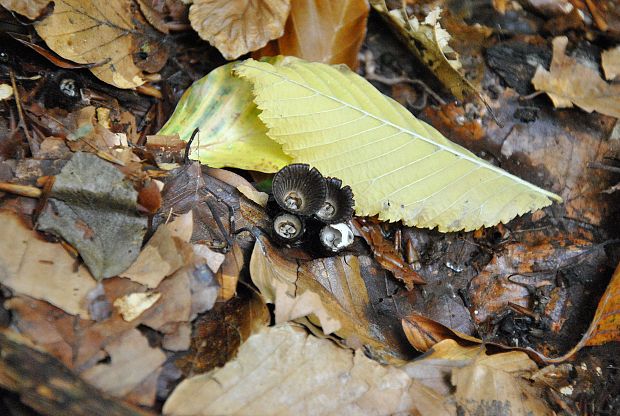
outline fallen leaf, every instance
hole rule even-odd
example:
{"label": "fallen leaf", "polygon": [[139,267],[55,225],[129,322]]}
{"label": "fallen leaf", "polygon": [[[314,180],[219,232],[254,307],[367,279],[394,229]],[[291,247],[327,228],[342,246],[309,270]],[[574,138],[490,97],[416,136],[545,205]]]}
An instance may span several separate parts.
{"label": "fallen leaf", "polygon": [[237,75],[252,82],[257,104],[262,111],[259,116],[269,128],[269,137],[282,144],[284,152],[292,156],[296,162],[308,163],[318,168],[324,175],[338,177],[355,192],[356,212],[360,217],[378,215],[381,220],[395,221],[402,220],[404,224],[430,228],[437,226],[441,231],[471,230],[508,221],[516,216],[551,204],[553,200],[561,201],[560,197],[535,186],[479,158],[464,148],[451,142],[429,125],[417,119],[398,103],[384,96],[364,79],[344,67],[336,67],[287,57],[273,65],[252,60],[243,61],[234,68]]}
{"label": "fallen leaf", "polygon": [[[134,263],[126,270],[118,275],[127,278],[150,288],[156,288],[164,278],[174,273],[190,261],[193,250],[191,245],[187,242],[191,236],[192,224],[192,216],[191,211],[179,217],[174,221],[170,223],[160,225],[143,249]],[[179,231],[180,222],[184,222],[189,219],[190,223],[183,226],[189,229],[189,238],[186,231]],[[181,238],[174,235],[182,233]]]}
{"label": "fallen leaf", "polygon": [[32,20],[38,18],[47,6],[52,0],[0,0],[0,5],[7,9],[15,12],[25,16]]}
{"label": "fallen leaf", "polygon": [[6,100],[12,97],[13,95],[13,90],[11,86],[3,83],[4,84],[0,84],[0,101]]}
{"label": "fallen leaf", "polygon": [[160,349],[150,347],[147,338],[136,329],[131,329],[122,336],[106,345],[105,350],[110,354],[110,362],[96,365],[80,374],[84,379],[105,392],[117,397],[122,397],[128,394],[144,381],[164,363],[166,356]]}
{"label": "fallen leaf", "polygon": [[279,38],[284,32],[284,26],[290,10],[290,0],[194,0],[189,12],[189,19],[192,26],[202,38],[206,40],[218,49],[226,59],[231,60],[265,45],[269,40]]}
{"label": "fallen leaf", "polygon": [[470,346],[471,345],[482,344],[481,340],[458,331],[449,328],[435,321],[417,313],[413,313],[402,319],[403,330],[408,340],[415,349],[421,352],[426,352],[438,343],[446,339],[451,339],[462,345]]}
{"label": "fallen leaf", "polygon": [[52,50],[64,58],[83,64],[101,64],[90,69],[95,76],[105,82],[120,88],[134,88],[145,83],[142,71],[134,64],[133,57],[137,45],[141,44],[131,7],[133,3],[129,0],[112,0],[106,3],[106,7],[100,8],[96,0],[55,0],[53,13],[42,21],[35,24],[36,31]]}
{"label": "fallen leaf", "polygon": [[291,159],[283,153],[281,147],[266,135],[267,129],[257,116],[259,112],[253,100],[250,84],[246,81],[233,76],[231,72],[234,64],[230,63],[214,70],[205,77],[195,82],[184,94],[178,103],[173,114],[157,135],[169,135],[178,134],[182,140],[188,141],[197,127],[200,131],[192,143],[190,157],[214,168],[229,167],[272,173],[290,163]]}
{"label": "fallen leaf", "polygon": [[6,211],[0,211],[0,227],[5,235],[11,238],[0,238],[0,283],[12,290],[16,294],[21,294],[37,299],[45,300],[72,315],[76,315],[88,319],[89,315],[86,298],[88,293],[95,288],[96,282],[86,268],[82,266],[75,268],[76,260],[69,255],[62,245],[43,241],[35,231],[29,229],[21,222],[17,216]]}
{"label": "fallen leaf", "polygon": [[607,80],[613,80],[617,79],[620,75],[620,46],[616,46],[615,48],[609,49],[602,52],[601,56],[601,60],[604,73]]}
{"label": "fallen leaf", "polygon": [[56,177],[46,206],[38,218],[37,226],[39,230],[52,232],[62,237],[77,249],[85,263],[95,278],[99,279],[117,275],[127,269],[138,256],[147,225],[147,218],[137,215],[137,194],[132,185],[116,167],[92,154],[77,152]]}
{"label": "fallen leaf", "polygon": [[241,185],[236,188],[245,196],[245,197],[261,206],[261,207],[265,208],[267,204],[268,198],[268,194],[258,191],[252,186]]}
{"label": "fallen leaf", "polygon": [[[257,240],[250,262],[250,274],[253,282],[259,290],[265,301],[275,305],[276,324],[308,316],[312,325],[321,325],[321,331],[326,334],[333,333],[342,338],[347,346],[354,348],[365,348],[373,356],[380,360],[397,362],[407,355],[394,335],[389,322],[382,321],[383,308],[371,302],[365,281],[362,277],[362,259],[354,256],[320,258],[312,261],[288,258],[271,244],[266,238],[261,236]],[[384,282],[379,280],[371,290],[381,291]],[[387,292],[383,288],[382,297]]]}
{"label": "fallen leaf", "polygon": [[524,352],[509,352],[488,356],[483,354],[479,356],[470,364],[461,368],[452,369],[452,383],[456,388],[454,396],[463,415],[493,414],[538,415],[556,415],[542,399],[542,391],[529,385],[528,378],[539,368]]}
{"label": "fallen leaf", "polygon": [[239,347],[248,337],[268,326],[271,320],[271,316],[266,304],[255,290],[245,286],[241,286],[234,297],[226,302],[218,302],[212,309],[197,317],[193,324],[195,329],[191,341],[191,347],[187,354],[177,360],[176,364],[186,376],[201,374],[217,367],[223,366],[236,355]]}
{"label": "fallen leaf", "polygon": [[376,261],[385,269],[391,272],[395,277],[403,282],[408,290],[412,290],[415,284],[425,284],[424,279],[406,262],[402,255],[394,249],[394,244],[383,237],[382,232],[378,223],[374,224],[367,220],[362,218],[358,218],[351,221],[354,227],[370,247]]}
{"label": "fallen leaf", "polygon": [[226,255],[212,250],[205,244],[195,244],[192,246],[195,255],[201,258],[206,262],[210,269],[214,273],[218,272],[226,257]]}
{"label": "fallen leaf", "polygon": [[553,56],[549,72],[540,65],[531,81],[537,90],[546,92],[552,100],[555,107],[560,108],[569,108],[575,105],[588,112],[596,111],[613,117],[620,118],[620,85],[606,83],[595,70],[582,64],[576,59],[565,54],[568,38],[564,36],[560,36],[553,39]]}
{"label": "fallen leaf", "polygon": [[258,56],[265,56],[286,55],[295,56],[306,60],[331,64],[346,64],[352,69],[356,69],[358,65],[358,53],[366,33],[366,23],[369,11],[369,6],[367,0],[344,0],[335,2],[330,0],[294,0],[291,5],[291,11],[284,30],[284,35],[266,47],[258,51]]}
{"label": "fallen leaf", "polygon": [[339,348],[327,340],[315,338],[292,326],[281,326],[267,329],[251,337],[240,347],[238,357],[223,367],[209,373],[185,379],[173,392],[164,405],[163,411],[164,415],[222,415],[250,414],[271,415],[286,413],[299,415],[322,414],[371,415],[401,414],[415,414],[418,405],[434,406],[434,415],[448,415],[455,411],[453,407],[445,403],[445,399],[416,381],[409,378],[405,372],[395,367],[381,365],[367,358],[360,350],[354,354],[349,350]]}
{"label": "fallen leaf", "polygon": [[153,306],[158,301],[162,294],[158,292],[138,292],[128,294],[116,299],[113,303],[125,321],[132,321],[142,314],[146,310]]}
{"label": "fallen leaf", "polygon": [[[141,316],[141,323],[163,333],[170,333],[175,332],[176,328],[174,324],[190,321],[191,308],[192,304],[191,299],[191,272],[190,268],[183,268],[165,279],[156,287],[156,292],[161,293],[161,298]],[[215,300],[215,292],[213,295],[213,304]]]}
{"label": "fallen leaf", "polygon": [[585,346],[592,346],[601,345],[610,342],[620,342],[620,264],[616,269],[608,285],[606,290],[600,300],[594,316],[588,329],[579,342],[569,351],[561,357],[545,360],[549,363],[559,363],[565,361],[571,357]]}
{"label": "fallen leaf", "polygon": [[371,0],[370,4],[394,29],[408,47],[452,93],[457,99],[462,100],[469,95],[477,94],[474,88],[459,71],[462,66],[457,53],[448,45],[451,35],[439,24],[439,17],[441,9],[436,8],[428,14],[422,23],[415,16],[411,18],[405,15],[406,11],[401,9],[387,10],[385,0]]}
{"label": "fallen leaf", "polygon": [[468,293],[470,297],[472,316],[474,320],[478,325],[499,314],[506,308],[509,303],[529,308],[531,294],[526,286],[538,287],[542,285],[550,285],[547,281],[555,279],[557,269],[575,261],[592,246],[588,242],[575,239],[574,241],[546,242],[533,246],[522,243],[514,243],[506,245],[469,284]]}

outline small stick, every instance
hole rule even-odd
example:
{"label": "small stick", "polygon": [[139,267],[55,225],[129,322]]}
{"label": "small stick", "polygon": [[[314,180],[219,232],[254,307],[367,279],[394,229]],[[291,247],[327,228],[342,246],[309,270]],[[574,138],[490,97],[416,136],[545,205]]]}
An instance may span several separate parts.
{"label": "small stick", "polygon": [[36,145],[27,128],[23,112],[21,105],[20,95],[16,84],[14,72],[11,68],[9,72],[13,90],[19,118],[19,124],[24,132],[26,136],[32,156],[36,156],[38,154],[38,150]]}
{"label": "small stick", "polygon": [[42,190],[36,187],[32,186],[25,185],[21,185],[5,182],[0,182],[0,191],[14,194],[27,197],[35,198],[39,198],[42,194]]}

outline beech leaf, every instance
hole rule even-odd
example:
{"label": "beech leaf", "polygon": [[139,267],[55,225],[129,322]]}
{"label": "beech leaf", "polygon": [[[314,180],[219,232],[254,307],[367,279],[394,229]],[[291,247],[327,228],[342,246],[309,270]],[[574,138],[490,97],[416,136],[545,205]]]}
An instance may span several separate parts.
{"label": "beech leaf", "polygon": [[367,357],[360,351],[355,352],[340,348],[327,340],[307,335],[302,329],[287,325],[267,329],[250,337],[240,348],[237,358],[224,366],[209,373],[187,378],[178,385],[164,405],[163,415],[279,415],[283,414],[306,415],[361,415],[426,414],[445,415],[456,414],[453,405],[447,404],[445,398],[410,377],[402,370],[393,366],[383,366]]}
{"label": "beech leaf", "polygon": [[290,0],[195,0],[189,10],[189,19],[192,26],[202,38],[206,40],[218,49],[226,59],[234,59],[248,52],[256,50],[264,46],[269,40],[279,38],[284,32],[284,26],[290,10]]}
{"label": "beech leaf", "polygon": [[440,231],[471,230],[508,221],[518,215],[550,205],[553,200],[561,201],[560,197],[523,180],[477,157],[470,151],[450,141],[430,125],[416,118],[397,102],[383,95],[364,79],[343,66],[333,66],[287,57],[273,64],[251,60],[243,61],[235,67],[235,74],[252,82],[256,105],[263,111],[259,116],[268,128],[268,135],[282,146],[283,150],[297,162],[308,163],[321,171],[324,175],[337,177],[352,188],[355,194],[357,215],[379,215],[380,220],[401,221],[406,225],[430,228],[438,227]]}
{"label": "beech leaf", "polygon": [[565,54],[568,38],[564,36],[560,36],[553,39],[553,55],[549,72],[540,65],[532,79],[532,83],[537,90],[546,92],[552,100],[555,107],[560,108],[569,108],[575,105],[588,112],[596,111],[613,117],[620,118],[620,85],[606,83],[595,70],[582,64],[576,59]]}
{"label": "beech leaf", "polygon": [[320,62],[332,64],[345,64],[354,70],[358,65],[358,54],[366,32],[366,23],[369,10],[369,6],[367,0],[295,0],[292,4],[291,11],[285,27],[284,35],[260,51],[260,55],[276,54],[295,56],[310,61]]}
{"label": "beech leaf", "polygon": [[64,58],[83,64],[102,63],[90,69],[95,76],[105,82],[120,88],[134,88],[145,83],[142,72],[134,63],[133,58],[134,47],[137,43],[136,30],[131,11],[132,0],[109,0],[102,7],[97,0],[55,0],[53,13],[35,26],[36,31],[52,50]]}
{"label": "beech leaf", "polygon": [[178,134],[182,140],[189,140],[194,130],[199,127],[199,132],[191,147],[191,157],[211,167],[230,167],[272,173],[291,162],[290,157],[284,154],[280,146],[266,135],[267,129],[257,116],[259,112],[253,101],[250,84],[246,81],[233,76],[231,72],[234,64],[228,64],[216,69],[192,85],[184,94],[171,117],[158,134],[163,135]]}

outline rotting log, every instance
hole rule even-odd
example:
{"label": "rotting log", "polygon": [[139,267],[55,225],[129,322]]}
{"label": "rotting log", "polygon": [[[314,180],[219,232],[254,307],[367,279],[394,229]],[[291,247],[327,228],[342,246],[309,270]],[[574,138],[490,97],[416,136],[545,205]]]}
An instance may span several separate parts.
{"label": "rotting log", "polygon": [[24,404],[41,413],[47,415],[71,416],[75,415],[128,416],[151,416],[151,413],[106,396],[102,392],[85,382],[57,359],[41,351],[16,332],[4,329],[0,331],[0,387],[17,393]]}

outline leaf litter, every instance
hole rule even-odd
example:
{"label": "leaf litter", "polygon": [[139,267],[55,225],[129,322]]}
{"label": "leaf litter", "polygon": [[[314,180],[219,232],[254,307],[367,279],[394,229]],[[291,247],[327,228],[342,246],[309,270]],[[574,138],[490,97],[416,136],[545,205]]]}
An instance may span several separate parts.
{"label": "leaf litter", "polygon": [[[36,384],[58,368],[51,356],[33,353],[32,344],[47,351],[82,377],[123,401],[156,409],[171,395],[163,409],[190,404],[228,414],[234,409],[275,411],[277,402],[306,413],[349,411],[381,414],[395,409],[422,414],[528,412],[539,414],[584,409],[581,397],[596,398],[590,408],[613,409],[612,379],[615,362],[600,355],[617,340],[616,274],[603,292],[617,258],[608,221],[614,209],[601,191],[607,189],[614,170],[587,169],[589,163],[614,155],[613,119],[574,110],[553,112],[543,98],[528,102],[487,73],[481,48],[503,41],[495,36],[481,42],[477,36],[465,49],[459,47],[461,72],[483,89],[508,126],[498,128],[476,102],[455,103],[441,90],[418,116],[492,163],[560,193],[568,202],[474,233],[446,234],[368,219],[374,238],[359,238],[344,254],[327,256],[305,242],[296,247],[283,247],[266,236],[272,214],[256,189],[269,190],[269,176],[254,172],[222,171],[186,161],[183,141],[152,135],[151,146],[143,146],[146,136],[160,130],[183,88],[202,75],[190,66],[213,59],[213,55],[168,48],[174,59],[164,70],[157,99],[124,93],[70,70],[80,98],[55,101],[48,92],[56,79],[69,76],[52,68],[50,80],[30,80],[34,68],[51,68],[21,54],[0,56],[16,77],[14,100],[4,101],[0,116],[0,179],[12,181],[2,188],[23,195],[0,194],[1,219],[29,243],[26,249],[10,246],[2,261],[12,273],[2,281],[6,321],[30,340],[0,337],[3,352],[17,348],[49,364]],[[105,164],[130,191],[128,214],[144,220],[149,229],[139,237],[137,260],[124,260],[124,270],[97,281],[83,264],[88,254],[78,237],[72,243],[32,231],[39,215],[60,199],[48,177],[61,177],[78,151],[92,153],[93,166]],[[212,88],[201,124],[217,118],[201,136],[210,144],[200,153],[229,167],[236,156],[245,169],[274,171],[290,160],[262,123],[248,83],[227,91],[238,78],[230,76],[230,65]],[[159,44],[161,33],[191,30],[182,4],[141,2],[132,9],[132,61],[146,81],[165,64],[167,56],[154,45],[181,45],[175,34]],[[427,80],[399,49],[391,58],[384,54],[385,41],[365,41],[364,61],[381,82],[396,77],[378,89],[391,95],[403,93],[402,79]],[[472,26],[446,10],[441,24],[453,33],[452,46],[463,45]],[[1,379],[1,386],[20,392],[23,400],[39,409],[60,406],[56,413],[68,413],[59,401],[42,402],[25,383],[8,385]],[[212,139],[235,118],[238,110],[254,116],[223,143]],[[316,39],[292,33],[295,2],[281,44],[292,38],[303,51]],[[196,389],[209,388],[208,403],[195,397],[174,403],[189,383]],[[257,132],[264,142],[238,150],[244,128]],[[262,359],[274,338],[283,347],[296,342],[292,350]],[[415,271],[427,285],[406,285],[394,278]],[[32,372],[16,370],[20,361],[0,360],[0,367],[28,379]],[[339,21],[307,21],[306,28],[325,23],[325,40]],[[482,20],[499,14],[474,13],[485,24],[476,31],[507,25]],[[432,82],[407,89],[407,94],[427,93],[438,86]],[[357,42],[343,57],[332,58],[339,63],[356,62]],[[506,3],[504,11],[522,22],[527,13]],[[80,272],[85,279],[74,294],[65,286]],[[185,122],[176,114],[186,140],[198,124]],[[408,5],[407,15],[425,15],[436,6],[449,7],[438,1],[423,12]],[[267,142],[274,151],[261,160],[255,157]],[[370,18],[371,39],[385,35]],[[68,384],[48,384],[61,397]],[[590,6],[576,6],[582,14],[601,12]],[[221,382],[231,383],[231,392],[218,391]],[[262,394],[261,385],[273,387],[272,396]],[[41,251],[54,257],[37,264]],[[242,372],[259,363],[255,374],[247,376]],[[404,94],[400,102],[418,114]],[[41,280],[51,272],[65,279]],[[587,331],[588,304],[594,317]],[[93,206],[105,211],[108,205],[98,201]],[[230,30],[227,41],[231,46],[236,32]],[[271,313],[262,299],[275,303]],[[416,359],[414,347],[427,353]],[[446,60],[456,56],[443,48]],[[306,2],[308,10],[322,3]],[[586,18],[579,30],[590,27]],[[250,278],[262,292],[255,293]],[[101,400],[95,391],[88,398]],[[598,310],[593,307],[602,293]]]}

